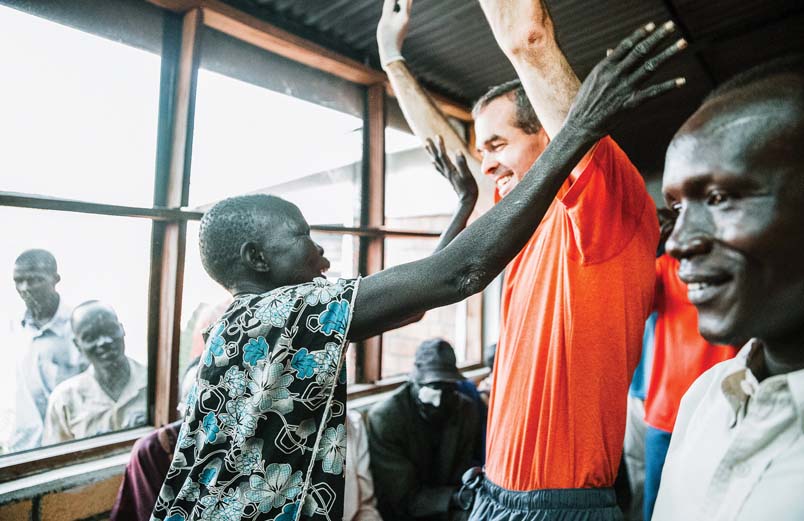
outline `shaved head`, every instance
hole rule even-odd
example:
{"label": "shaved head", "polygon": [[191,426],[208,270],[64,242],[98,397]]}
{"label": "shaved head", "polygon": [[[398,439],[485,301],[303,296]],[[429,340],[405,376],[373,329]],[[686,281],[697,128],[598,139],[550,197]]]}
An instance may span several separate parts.
{"label": "shaved head", "polygon": [[97,300],[91,300],[81,304],[74,308],[71,320],[73,330],[77,331],[92,324],[100,322],[106,322],[119,323],[117,315],[112,307],[104,303]]}

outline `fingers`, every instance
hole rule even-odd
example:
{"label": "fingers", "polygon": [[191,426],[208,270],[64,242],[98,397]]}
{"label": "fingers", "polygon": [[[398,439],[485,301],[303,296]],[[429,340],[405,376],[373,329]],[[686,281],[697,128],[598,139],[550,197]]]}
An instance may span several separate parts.
{"label": "fingers", "polygon": [[672,44],[659,54],[643,63],[629,78],[632,83],[635,84],[644,80],[654,72],[666,61],[679,52],[687,47],[687,43],[685,39],[681,38]]}
{"label": "fingers", "polygon": [[649,35],[636,43],[628,54],[622,60],[621,65],[626,71],[642,62],[653,50],[661,41],[677,29],[673,21],[668,21]]}
{"label": "fingers", "polygon": [[644,38],[655,30],[655,23],[651,22],[633,32],[630,36],[623,40],[609,55],[612,61],[617,61],[625,57],[637,43],[643,40]]}
{"label": "fingers", "polygon": [[682,77],[667,81],[641,90],[634,94],[624,103],[624,107],[632,109],[640,105],[646,101],[659,96],[675,89],[683,87],[686,83],[686,79]]}

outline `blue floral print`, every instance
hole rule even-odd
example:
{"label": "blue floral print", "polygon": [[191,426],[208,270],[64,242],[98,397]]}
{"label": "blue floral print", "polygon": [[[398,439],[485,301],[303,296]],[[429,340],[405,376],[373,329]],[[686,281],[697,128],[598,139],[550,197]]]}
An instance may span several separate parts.
{"label": "blue floral print", "polygon": [[319,321],[323,332],[328,335],[335,333],[344,334],[348,323],[350,304],[344,301],[338,301],[329,303],[325,312],[320,315]]}
{"label": "blue floral print", "polygon": [[305,379],[313,376],[318,365],[314,356],[310,354],[306,348],[302,348],[294,354],[290,366],[296,370],[298,378]]}
{"label": "blue floral print", "polygon": [[202,423],[203,429],[206,434],[207,441],[211,443],[215,442],[220,431],[215,416],[214,412],[209,412],[204,418]]}
{"label": "blue floral print", "polygon": [[[311,283],[280,288],[264,294],[237,298],[212,328],[180,432],[175,454],[151,521],[296,521],[299,515],[306,521],[334,521],[342,518],[343,472],[345,453],[345,351],[347,327],[358,283],[354,280],[327,281],[321,278]],[[316,502],[318,491],[326,491],[327,501]]]}
{"label": "blue floral print", "polygon": [[258,362],[267,358],[269,347],[264,337],[261,336],[256,339],[250,339],[244,349],[244,360],[249,364],[253,366],[257,365]]}

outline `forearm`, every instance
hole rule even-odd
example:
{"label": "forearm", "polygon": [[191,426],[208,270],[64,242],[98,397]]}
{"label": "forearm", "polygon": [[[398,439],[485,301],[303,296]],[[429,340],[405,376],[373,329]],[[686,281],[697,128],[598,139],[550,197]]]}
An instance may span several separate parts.
{"label": "forearm", "polygon": [[511,59],[513,65],[538,118],[548,136],[552,138],[557,135],[563,124],[580,87],[580,82],[555,41],[542,50],[532,49],[526,54]]}
{"label": "forearm", "polygon": [[[549,137],[553,138],[559,131],[580,88],[580,82],[570,66],[555,37],[553,21],[543,0],[526,0],[526,8],[521,12],[515,9],[507,13],[499,13],[500,6],[483,6],[498,43],[514,67],[536,114]],[[506,18],[511,15],[515,20]],[[512,30],[512,24],[516,29]]]}
{"label": "forearm", "polygon": [[476,197],[473,200],[459,201],[458,206],[451,219],[447,227],[441,235],[439,240],[433,253],[437,253],[446,247],[460,232],[464,230],[467,224],[469,217],[472,213],[476,202]]}
{"label": "forearm", "polygon": [[[471,156],[466,143],[450,124],[445,116],[411,73],[404,61],[399,60],[386,64],[385,69],[397,100],[407,121],[414,133],[423,143],[428,138],[435,140],[436,136],[442,136],[449,151],[461,151],[469,158]],[[473,173],[477,171],[473,168]]]}

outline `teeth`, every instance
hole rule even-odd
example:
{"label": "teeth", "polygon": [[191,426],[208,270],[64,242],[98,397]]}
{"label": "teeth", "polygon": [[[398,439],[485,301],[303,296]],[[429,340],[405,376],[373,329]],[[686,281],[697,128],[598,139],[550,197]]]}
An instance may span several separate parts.
{"label": "teeth", "polygon": [[502,178],[497,181],[497,186],[499,187],[503,187],[509,183],[511,179],[510,175]]}
{"label": "teeth", "polygon": [[710,284],[701,282],[697,282],[693,283],[689,283],[687,288],[691,291],[699,291],[704,289],[710,286]]}

